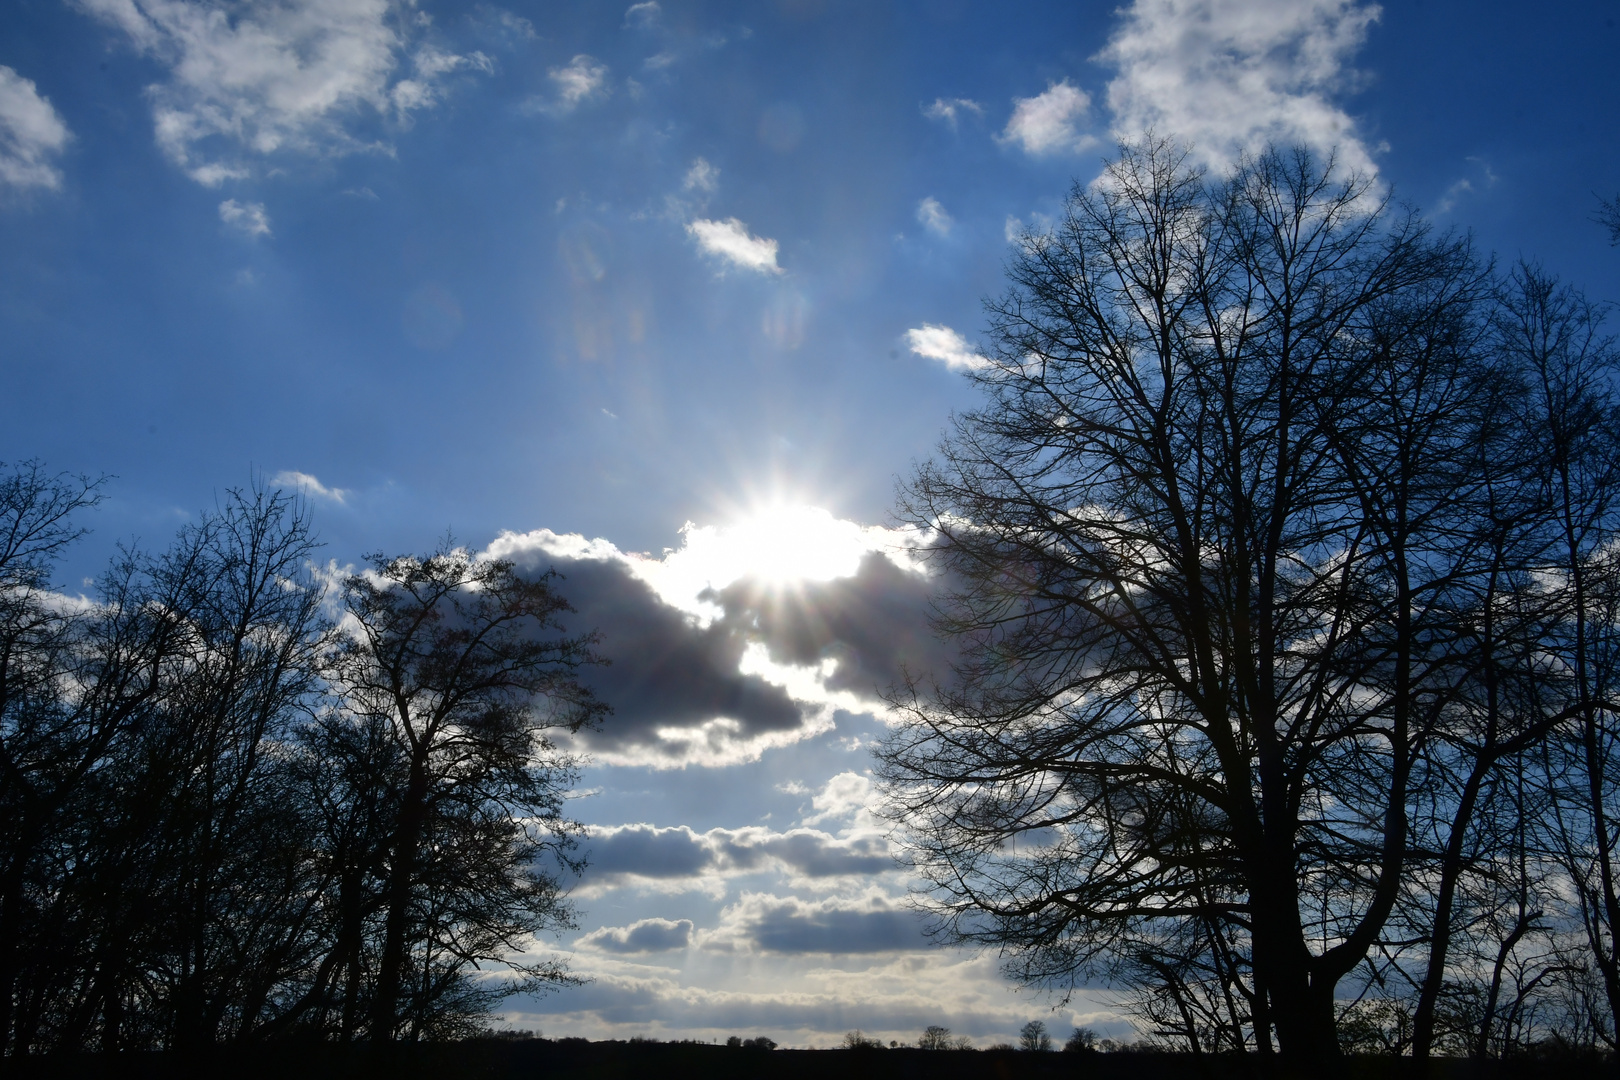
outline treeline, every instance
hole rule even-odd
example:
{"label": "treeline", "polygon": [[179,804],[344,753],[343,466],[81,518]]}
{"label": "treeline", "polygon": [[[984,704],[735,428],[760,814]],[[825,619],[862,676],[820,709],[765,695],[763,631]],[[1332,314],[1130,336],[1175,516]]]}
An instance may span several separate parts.
{"label": "treeline", "polygon": [[556,618],[568,608],[545,576],[532,580],[447,547],[423,558],[373,558],[361,573],[318,572],[307,510],[296,497],[259,487],[233,493],[160,552],[122,549],[84,598],[53,590],[52,565],[81,534],[76,516],[100,498],[100,481],[52,474],[33,461],[0,471],[0,1053],[196,1048],[224,1042],[300,1039],[373,1042],[451,1037],[476,1031],[493,1001],[515,989],[566,980],[565,970],[535,951],[534,934],[569,923],[559,882],[571,871],[577,826],[562,811],[573,763],[547,740],[547,731],[592,723],[604,710],[572,677],[594,658],[591,639],[563,634]]}
{"label": "treeline", "polygon": [[902,515],[942,536],[935,551],[954,586],[939,623],[963,648],[953,679],[916,683],[896,703],[908,713],[881,754],[884,787],[948,937],[1000,950],[1013,977],[1041,987],[1112,986],[1152,1037],[1192,1053],[1280,1052],[1308,1072],[1349,1050],[1490,1057],[1561,1048],[1613,1054],[1620,1031],[1620,396],[1605,309],[1533,263],[1503,267],[1357,178],[1302,151],[1270,150],[1215,178],[1170,140],[1152,139],[1124,147],[1094,184],[1076,187],[1059,221],[1017,242],[1005,295],[988,301],[990,340],[973,377],[983,396],[905,488]]}

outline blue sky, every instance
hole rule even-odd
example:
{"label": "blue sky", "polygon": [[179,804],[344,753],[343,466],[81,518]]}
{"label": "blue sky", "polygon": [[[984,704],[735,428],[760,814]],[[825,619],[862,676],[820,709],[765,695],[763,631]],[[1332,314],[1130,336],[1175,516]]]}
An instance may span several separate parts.
{"label": "blue sky", "polygon": [[[953,366],[970,362],[981,297],[998,291],[1009,229],[1039,227],[1118,139],[1151,127],[1187,140],[1216,171],[1269,138],[1335,151],[1445,228],[1469,229],[1502,259],[1535,258],[1603,301],[1620,299],[1620,256],[1590,216],[1620,185],[1620,13],[1613,4],[1359,3],[1343,0],[1137,0],[1133,3],[695,3],[461,4],[383,0],[9,0],[0,27],[0,460],[39,456],[57,468],[117,474],[67,581],[92,573],[120,539],[160,543],[191,513],[255,474],[306,490],[333,560],[428,547],[450,527],[468,545],[567,570],[582,616],[618,634],[620,715],[594,740],[579,814],[596,829],[597,867],[579,886],[580,930],[561,941],[591,985],[513,1007],[515,1020],[554,1034],[770,1035],[793,1045],[829,1044],[853,1026],[901,1039],[938,1022],[990,1043],[1057,1004],[1004,986],[990,959],[924,948],[870,807],[868,750],[884,719],[874,688],[896,663],[935,655],[908,627],[925,580],[892,551],[908,537],[885,529],[894,484],[974,395]],[[833,629],[808,643],[769,619],[760,581],[784,587]],[[1085,992],[1054,1016],[1119,1029],[1102,993]]]}

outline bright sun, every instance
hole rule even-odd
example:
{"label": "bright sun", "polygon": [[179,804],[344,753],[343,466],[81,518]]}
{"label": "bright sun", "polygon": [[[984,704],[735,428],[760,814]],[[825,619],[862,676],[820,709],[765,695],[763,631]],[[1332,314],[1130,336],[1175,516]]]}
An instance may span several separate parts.
{"label": "bright sun", "polygon": [[683,544],[659,560],[642,563],[637,569],[666,600],[693,613],[716,614],[713,605],[696,599],[706,589],[722,589],[740,579],[752,578],[783,589],[802,582],[823,581],[855,574],[864,555],[873,549],[895,553],[908,546],[905,532],[838,519],[821,507],[779,502],[759,506],[729,523],[710,525],[689,524],[682,530]]}

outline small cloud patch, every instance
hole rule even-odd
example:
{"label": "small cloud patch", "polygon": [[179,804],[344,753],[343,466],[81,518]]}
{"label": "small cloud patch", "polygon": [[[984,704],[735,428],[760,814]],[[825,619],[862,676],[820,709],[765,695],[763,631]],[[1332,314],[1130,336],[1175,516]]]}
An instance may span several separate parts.
{"label": "small cloud patch", "polygon": [[314,475],[294,470],[285,470],[275,474],[270,481],[273,486],[300,491],[307,497],[343,505],[351,493],[348,489],[324,486]]}
{"label": "small cloud patch", "polygon": [[262,203],[242,202],[231,198],[220,203],[218,209],[220,221],[251,238],[271,235],[271,230],[268,215],[265,207]]}
{"label": "small cloud patch", "polygon": [[920,328],[909,329],[906,333],[907,344],[914,354],[943,363],[949,369],[955,371],[980,370],[991,366],[988,360],[974,351],[960,333],[944,325],[926,323]]}
{"label": "small cloud patch", "polygon": [[751,235],[742,221],[733,217],[722,221],[699,219],[687,224],[686,229],[705,253],[717,256],[738,267],[766,274],[779,274],[783,271],[777,264],[778,242],[774,239]]}
{"label": "small cloud patch", "polygon": [[922,108],[924,117],[944,123],[954,130],[958,127],[959,117],[970,114],[976,117],[983,117],[984,107],[976,101],[964,98],[941,98]]}
{"label": "small cloud patch", "polygon": [[920,224],[940,237],[947,237],[950,233],[955,222],[938,200],[930,196],[920,200],[916,210],[916,218]]}
{"label": "small cloud patch", "polygon": [[1095,138],[1080,131],[1078,125],[1085,120],[1090,108],[1090,97],[1065,80],[1050,86],[1044,93],[1031,98],[1015,99],[1013,113],[999,139],[1003,144],[1015,144],[1031,156],[1048,156],[1053,154],[1078,152],[1096,144]]}

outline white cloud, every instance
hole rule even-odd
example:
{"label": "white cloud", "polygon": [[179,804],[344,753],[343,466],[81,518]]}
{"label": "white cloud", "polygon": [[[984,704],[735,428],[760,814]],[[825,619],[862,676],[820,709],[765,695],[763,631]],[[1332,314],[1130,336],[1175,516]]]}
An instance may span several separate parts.
{"label": "white cloud", "polygon": [[270,482],[275,487],[298,490],[308,497],[341,504],[345,504],[351,490],[325,486],[313,475],[294,470],[284,470],[271,477]]}
{"label": "white cloud", "polygon": [[630,6],[626,11],[623,25],[627,28],[633,28],[644,29],[650,27],[657,20],[661,13],[661,6],[657,0],[644,0]]}
{"label": "white cloud", "polygon": [[696,190],[712,194],[717,189],[720,170],[701,156],[694,160],[683,181],[683,190]]}
{"label": "white cloud", "polygon": [[271,231],[269,220],[265,206],[261,203],[239,202],[233,198],[220,203],[218,209],[221,221],[239,230],[251,238],[270,235]]}
{"label": "white cloud", "polygon": [[1190,142],[1200,157],[1215,169],[1228,169],[1242,151],[1254,152],[1268,143],[1305,145],[1319,152],[1337,151],[1340,165],[1371,175],[1376,169],[1369,150],[1356,135],[1353,118],[1328,100],[1330,94],[1354,85],[1355,73],[1347,66],[1381,12],[1377,5],[1347,0],[1135,0],[1099,58],[1119,71],[1106,90],[1116,137],[1135,138],[1148,129]]}
{"label": "white cloud", "polygon": [[536,106],[542,111],[560,115],[571,112],[586,100],[603,92],[608,71],[606,66],[587,54],[578,54],[565,66],[548,69],[547,76],[557,87],[557,95],[554,101]]}
{"label": "white cloud", "polygon": [[745,224],[735,217],[720,221],[699,219],[687,224],[687,232],[696,239],[701,249],[707,253],[718,256],[739,267],[763,273],[778,274],[783,271],[777,264],[778,242],[774,239],[754,236],[749,233]]}
{"label": "white cloud", "polygon": [[910,350],[917,355],[942,362],[952,371],[967,371],[983,369],[991,366],[989,361],[975,352],[961,334],[944,325],[925,323],[922,327],[908,330],[906,336]]}
{"label": "white cloud", "polygon": [[356,136],[349,127],[362,117],[405,119],[410,111],[431,106],[440,97],[436,82],[457,69],[493,70],[491,61],[480,52],[461,57],[424,44],[413,52],[411,77],[394,79],[401,57],[410,51],[412,30],[427,24],[405,0],[252,0],[228,6],[200,0],[77,0],[79,7],[123,32],[132,44],[168,68],[168,80],[149,86],[157,141],[166,155],[207,187],[248,174],[250,157],[288,151],[322,155],[383,148],[381,143]]}
{"label": "white cloud", "polygon": [[931,196],[920,201],[916,209],[916,219],[929,230],[942,237],[949,235],[954,221],[937,200]]}
{"label": "white cloud", "polygon": [[1089,113],[1090,99],[1085,92],[1073,86],[1066,80],[1050,85],[1046,91],[1032,98],[1015,99],[1013,113],[999,139],[1003,143],[1017,144],[1027,153],[1034,156],[1078,152],[1096,144],[1096,139],[1077,128]]}
{"label": "white cloud", "polygon": [[62,184],[62,173],[52,162],[70,138],[68,128],[49,101],[37,92],[36,84],[7,66],[0,66],[0,184],[20,189],[35,187],[57,189]]}
{"label": "white cloud", "polygon": [[938,120],[947,124],[954,130],[958,124],[958,119],[961,114],[970,113],[981,118],[984,113],[984,107],[976,101],[963,98],[953,98],[949,99],[941,97],[923,108],[923,115],[928,118]]}

